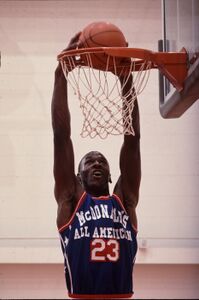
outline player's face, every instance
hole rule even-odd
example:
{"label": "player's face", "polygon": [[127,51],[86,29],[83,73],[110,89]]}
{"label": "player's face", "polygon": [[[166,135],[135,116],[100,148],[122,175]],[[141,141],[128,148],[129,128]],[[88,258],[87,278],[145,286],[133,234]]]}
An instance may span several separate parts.
{"label": "player's face", "polygon": [[110,172],[109,165],[105,157],[100,153],[96,151],[93,151],[88,153],[88,154],[84,156],[80,164],[80,168],[79,171],[83,185],[88,190],[95,187],[99,189],[103,190],[108,186],[108,182],[110,182]]}

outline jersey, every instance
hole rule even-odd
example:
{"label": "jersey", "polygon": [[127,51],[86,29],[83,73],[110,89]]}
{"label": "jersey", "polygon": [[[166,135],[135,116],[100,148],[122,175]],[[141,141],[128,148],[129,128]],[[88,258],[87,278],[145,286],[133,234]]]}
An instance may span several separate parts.
{"label": "jersey", "polygon": [[59,229],[61,244],[64,257],[65,267],[65,278],[69,297],[78,298],[128,298],[132,296],[133,292],[133,286],[132,275],[135,258],[137,250],[136,230],[132,226],[128,216],[119,197],[113,194],[112,196],[94,197],[84,192],[78,203],[70,221]]}

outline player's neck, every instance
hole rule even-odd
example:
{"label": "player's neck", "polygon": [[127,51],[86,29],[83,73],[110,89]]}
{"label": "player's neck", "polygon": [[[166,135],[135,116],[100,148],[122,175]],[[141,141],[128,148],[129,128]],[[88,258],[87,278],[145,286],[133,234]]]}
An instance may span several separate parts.
{"label": "player's neck", "polygon": [[109,195],[109,187],[107,187],[103,189],[95,188],[88,188],[87,187],[86,192],[92,196],[96,197],[107,196]]}

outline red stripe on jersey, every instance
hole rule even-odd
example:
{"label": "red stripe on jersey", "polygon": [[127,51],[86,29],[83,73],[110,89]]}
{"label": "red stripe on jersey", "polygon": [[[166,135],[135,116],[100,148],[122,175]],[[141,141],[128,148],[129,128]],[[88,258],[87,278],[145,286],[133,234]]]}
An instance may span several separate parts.
{"label": "red stripe on jersey", "polygon": [[[125,208],[124,207],[124,206],[120,198],[118,198],[120,197],[115,194],[112,195],[115,197],[115,198],[119,203],[125,212],[127,213]],[[138,232],[138,229],[132,224],[131,224],[136,233]]]}
{"label": "red stripe on jersey", "polygon": [[110,198],[110,196],[108,195],[106,196],[102,196],[96,197],[92,196],[92,199],[95,200],[109,200]]}

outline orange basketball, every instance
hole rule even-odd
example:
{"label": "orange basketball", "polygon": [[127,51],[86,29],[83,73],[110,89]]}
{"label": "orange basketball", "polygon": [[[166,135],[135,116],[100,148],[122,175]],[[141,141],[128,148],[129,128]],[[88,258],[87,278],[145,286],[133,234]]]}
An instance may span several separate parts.
{"label": "orange basketball", "polygon": [[[113,24],[105,22],[94,22],[85,27],[82,32],[79,39],[80,40],[80,44],[82,48],[105,47],[127,47],[127,43],[123,33],[122,32],[118,27]],[[94,53],[96,54],[91,54],[92,66],[92,67],[96,69],[105,70],[107,65],[107,56],[108,55],[104,54]],[[113,65],[113,61],[112,57],[109,61],[109,66],[112,67]],[[121,59],[122,58],[117,58],[117,65]]]}

